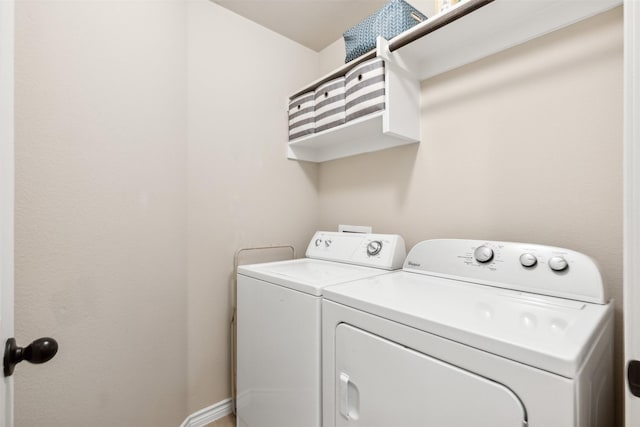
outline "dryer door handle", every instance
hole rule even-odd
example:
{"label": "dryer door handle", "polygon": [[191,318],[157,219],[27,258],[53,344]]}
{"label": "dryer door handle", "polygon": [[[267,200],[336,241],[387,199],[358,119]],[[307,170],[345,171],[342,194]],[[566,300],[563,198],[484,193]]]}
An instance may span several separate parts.
{"label": "dryer door handle", "polygon": [[340,414],[346,418],[350,420],[348,412],[348,386],[350,381],[350,377],[344,373],[340,373],[339,382],[339,389],[340,403],[339,408]]}
{"label": "dryer door handle", "polygon": [[340,398],[339,409],[340,414],[348,420],[358,420],[359,416],[359,391],[355,384],[351,380],[348,374],[341,372],[339,378],[339,394]]}

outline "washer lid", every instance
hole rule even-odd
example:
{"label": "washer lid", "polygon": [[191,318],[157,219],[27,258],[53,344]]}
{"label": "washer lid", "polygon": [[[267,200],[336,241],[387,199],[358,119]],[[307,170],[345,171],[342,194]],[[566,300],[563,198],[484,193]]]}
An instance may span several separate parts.
{"label": "washer lid", "polygon": [[247,276],[262,280],[292,289],[321,297],[324,287],[384,274],[389,274],[389,271],[380,269],[308,258],[268,263],[238,266],[238,274]]}
{"label": "washer lid", "polygon": [[324,298],[507,358],[570,378],[575,377],[596,338],[612,319],[612,304],[601,305],[485,286],[449,279],[403,271],[331,287],[324,289]]}

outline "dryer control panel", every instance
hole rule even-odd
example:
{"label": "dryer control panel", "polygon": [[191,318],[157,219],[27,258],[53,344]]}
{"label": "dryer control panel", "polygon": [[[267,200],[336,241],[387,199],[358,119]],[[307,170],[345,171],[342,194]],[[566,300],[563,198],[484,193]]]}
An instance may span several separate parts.
{"label": "dryer control panel", "polygon": [[309,244],[306,253],[306,257],[378,268],[389,270],[394,270],[402,268],[406,253],[404,239],[400,235],[387,234],[334,232],[318,231],[314,235]]}
{"label": "dryer control panel", "polygon": [[403,268],[407,271],[466,281],[486,285],[601,304],[607,303],[601,274],[594,260],[583,254],[569,249],[533,244],[508,242],[453,239],[436,239],[420,242],[409,252]]}

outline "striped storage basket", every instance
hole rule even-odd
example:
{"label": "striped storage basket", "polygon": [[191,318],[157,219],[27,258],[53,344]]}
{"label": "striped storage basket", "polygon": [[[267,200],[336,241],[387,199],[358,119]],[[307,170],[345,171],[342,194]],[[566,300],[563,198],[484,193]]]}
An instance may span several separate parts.
{"label": "striped storage basket", "polygon": [[381,58],[377,58],[364,62],[355,67],[346,74],[346,79],[345,83],[346,91],[346,122],[368,114],[385,109],[385,75],[384,62]]}
{"label": "striped storage basket", "polygon": [[289,111],[288,115],[289,121],[289,140],[291,140],[314,133],[314,92],[307,92],[291,100],[289,104]]}
{"label": "striped storage basket", "polygon": [[316,133],[345,123],[345,77],[339,77],[323,84],[315,89],[315,131]]}

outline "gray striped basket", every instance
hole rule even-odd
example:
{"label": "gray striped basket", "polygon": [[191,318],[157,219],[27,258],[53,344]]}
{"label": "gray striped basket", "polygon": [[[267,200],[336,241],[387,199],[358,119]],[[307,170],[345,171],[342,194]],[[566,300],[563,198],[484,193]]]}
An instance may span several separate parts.
{"label": "gray striped basket", "polygon": [[371,60],[363,62],[349,71],[346,75],[345,88],[346,86],[346,122],[385,109],[385,73],[384,62],[381,58],[376,58]]}
{"label": "gray striped basket", "polygon": [[315,133],[320,132],[345,123],[345,77],[339,77],[323,84],[316,88],[315,93]]}
{"label": "gray striped basket", "polygon": [[315,123],[314,116],[314,92],[307,92],[291,100],[289,104],[289,111],[288,115],[289,123],[289,140],[291,140],[314,133],[314,127]]}

